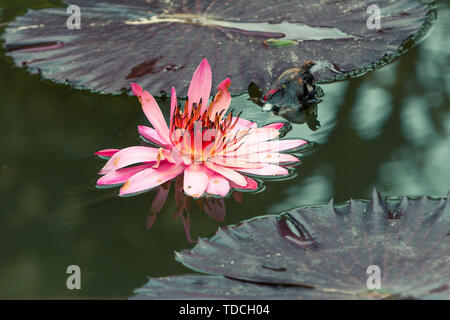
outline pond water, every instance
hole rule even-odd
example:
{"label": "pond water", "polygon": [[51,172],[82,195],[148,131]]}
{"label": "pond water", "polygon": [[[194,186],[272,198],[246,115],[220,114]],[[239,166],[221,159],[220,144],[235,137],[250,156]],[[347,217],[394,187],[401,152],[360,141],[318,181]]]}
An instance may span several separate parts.
{"label": "pond water", "polygon": [[[181,219],[174,220],[175,205],[172,192],[152,228],[147,231],[146,222],[155,191],[134,197],[118,198],[116,189],[95,189],[97,174],[104,162],[93,155],[97,150],[139,144],[137,125],[148,124],[136,98],[123,96],[101,96],[44,81],[22,69],[12,68],[12,62],[2,51],[0,61],[0,244],[2,255],[0,263],[0,298],[125,298],[131,296],[134,290],[147,282],[146,278],[192,272],[175,261],[173,252],[194,246],[187,240]],[[299,137],[318,143],[317,147],[305,155],[294,179],[265,182],[265,191],[255,194],[243,194],[241,199],[225,198],[226,216],[223,222],[217,222],[194,205],[190,213],[190,231],[193,239],[212,236],[219,226],[238,223],[247,218],[269,213],[277,213],[294,207],[326,203],[333,197],[337,203],[353,198],[369,198],[375,185],[383,196],[420,195],[443,197],[450,191],[450,76],[448,31],[450,27],[450,5],[442,1],[438,6],[438,19],[431,32],[423,42],[392,64],[353,80],[320,86],[326,94],[317,111],[321,127],[314,131],[306,124],[293,124],[286,137]],[[233,98],[232,107],[243,112],[242,116],[264,123],[282,119],[270,113],[263,113],[245,95]],[[74,264],[80,266],[82,273],[82,290],[71,290],[66,287],[67,267]],[[24,0],[0,5],[3,10],[2,23],[9,21],[27,7]],[[35,0],[28,3],[38,6],[48,2]],[[167,101],[160,104],[167,110]]]}

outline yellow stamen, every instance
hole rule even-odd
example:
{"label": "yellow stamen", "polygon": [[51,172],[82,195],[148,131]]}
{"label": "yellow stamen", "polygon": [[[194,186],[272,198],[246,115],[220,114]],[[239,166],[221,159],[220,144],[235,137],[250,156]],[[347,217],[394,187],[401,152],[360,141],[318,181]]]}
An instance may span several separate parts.
{"label": "yellow stamen", "polygon": [[129,188],[130,186],[130,182],[128,181],[122,186],[122,190],[125,190]]}
{"label": "yellow stamen", "polygon": [[164,154],[163,156],[163,151],[164,149],[159,147],[158,152],[155,165],[154,164],[153,168],[159,168],[160,162],[160,161],[165,159]]}

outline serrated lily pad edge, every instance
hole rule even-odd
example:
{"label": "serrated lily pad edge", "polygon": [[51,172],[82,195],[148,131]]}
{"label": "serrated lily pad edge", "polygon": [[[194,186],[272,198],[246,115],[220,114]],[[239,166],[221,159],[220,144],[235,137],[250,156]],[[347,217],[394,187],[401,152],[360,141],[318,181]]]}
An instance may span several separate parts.
{"label": "serrated lily pad edge", "polygon": [[371,71],[379,69],[393,62],[412,49],[424,39],[434,24],[437,20],[437,8],[436,1],[426,2],[419,0],[417,0],[427,6],[427,17],[417,32],[406,38],[400,45],[396,51],[385,56],[379,60],[367,65],[344,74],[337,74],[335,77],[317,82],[319,84],[324,84],[343,81],[362,76]]}
{"label": "serrated lily pad edge", "polygon": [[[400,201],[405,198],[412,200],[424,199],[437,200],[445,200],[450,201],[450,191],[448,192],[446,197],[422,196],[413,196],[409,195],[390,197],[382,197],[375,186],[372,191],[372,199],[350,199],[344,202],[335,204],[333,197],[329,202],[325,204],[306,205],[306,206],[295,207],[276,213],[271,213],[243,220],[236,224],[231,224],[224,227],[219,227],[215,234],[209,238],[198,238],[198,244],[204,241],[213,242],[220,236],[218,231],[228,228],[234,228],[240,225],[253,222],[257,220],[273,217],[274,218],[281,218],[287,215],[289,211],[301,209],[305,210],[327,206],[337,207],[346,205],[353,201],[358,201],[368,203],[373,203],[373,205],[379,205],[380,201]],[[175,260],[181,263],[183,266],[201,274],[217,276],[218,274],[205,272],[206,271],[195,268],[182,261],[181,253],[190,251],[195,248],[189,249],[191,250],[185,249],[179,252],[174,250]],[[237,281],[241,279],[233,279]]]}
{"label": "serrated lily pad edge", "polygon": [[[368,72],[381,68],[393,62],[421,42],[431,29],[437,18],[437,6],[435,0],[429,2],[418,0],[423,4],[427,6],[427,17],[417,32],[406,38],[395,52],[387,55],[381,59],[370,64],[351,71],[344,74],[338,74],[331,78],[316,82],[319,84],[324,84],[343,81],[362,76]],[[0,24],[0,43],[2,44],[0,52],[5,57],[13,60],[10,63],[14,68],[27,70],[25,71],[32,75],[38,75],[40,81],[51,81],[49,83],[67,86],[72,89],[83,91],[90,93],[111,96],[119,96],[121,95],[132,96],[132,92],[131,88],[113,93],[107,93],[102,90],[91,89],[83,85],[75,85],[68,81],[58,81],[51,79],[46,79],[39,69],[33,69],[26,66],[19,67],[14,63],[14,59],[6,53],[4,46],[3,27],[7,27],[11,21],[4,24]],[[160,93],[151,93],[156,98],[169,97],[168,91],[162,90]],[[246,92],[230,94],[234,97],[244,95]],[[41,10],[46,8],[40,9],[27,9],[26,14],[30,11]],[[176,96],[180,99],[187,99],[187,96]]]}
{"label": "serrated lily pad edge", "polygon": [[[446,197],[422,196],[409,196],[387,197],[382,197],[375,187],[373,188],[371,200],[363,199],[351,199],[342,203],[334,204],[334,199],[332,199],[326,204],[311,205],[298,207],[293,208],[289,210],[285,210],[277,214],[268,214],[246,219],[236,224],[228,225],[224,228],[232,228],[246,223],[250,223],[257,220],[271,217],[280,218],[286,215],[289,211],[301,209],[320,208],[318,207],[330,206],[337,207],[346,205],[353,201],[359,201],[367,203],[372,203],[373,207],[380,205],[380,201],[386,202],[391,201],[400,201],[405,198],[412,200],[428,199],[436,201],[442,200],[446,200],[448,205],[450,198],[450,190]],[[179,262],[184,266],[195,272],[199,273],[199,276],[202,276],[210,278],[223,278],[232,281],[251,283],[258,286],[273,286],[273,284],[248,281],[223,275],[208,272],[194,268],[183,262],[179,256],[179,252],[174,251],[175,260]],[[219,235],[217,231],[216,234],[210,238],[199,238],[199,242],[207,240],[208,241],[214,241]],[[346,297],[336,291],[336,299],[346,299]],[[149,281],[145,284],[148,285],[154,279],[156,280],[166,278],[166,277],[155,278],[149,277]],[[134,290],[134,294],[140,294],[142,287]],[[190,273],[185,275],[175,275],[178,277],[189,277]],[[348,295],[348,298],[359,298],[355,295]],[[308,289],[302,286],[298,286],[299,289]],[[283,285],[279,285],[280,288],[285,286]],[[223,229],[222,227],[217,230]]]}

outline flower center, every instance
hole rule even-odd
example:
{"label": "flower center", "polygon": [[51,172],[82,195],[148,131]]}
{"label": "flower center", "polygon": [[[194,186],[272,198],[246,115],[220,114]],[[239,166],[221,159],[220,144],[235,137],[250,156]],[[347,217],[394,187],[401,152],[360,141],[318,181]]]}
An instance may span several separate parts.
{"label": "flower center", "polygon": [[223,112],[212,114],[212,103],[209,107],[202,110],[202,100],[199,104],[193,103],[191,110],[189,110],[187,101],[182,112],[180,104],[175,108],[173,123],[170,134],[170,139],[186,162],[189,161],[204,162],[210,157],[223,154],[227,151],[233,150],[238,147],[239,142],[249,130],[239,130],[235,128],[239,121],[240,113],[237,117],[233,117],[233,110],[227,115]]}

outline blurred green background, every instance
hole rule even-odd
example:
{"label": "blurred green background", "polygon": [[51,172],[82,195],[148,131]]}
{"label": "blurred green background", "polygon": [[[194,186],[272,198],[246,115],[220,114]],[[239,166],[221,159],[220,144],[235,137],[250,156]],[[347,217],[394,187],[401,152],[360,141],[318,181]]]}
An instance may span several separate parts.
{"label": "blurred green background", "polygon": [[[2,50],[0,60],[0,222],[0,298],[127,298],[151,277],[191,272],[173,260],[173,251],[191,247],[186,238],[181,220],[173,221],[175,206],[172,193],[151,230],[146,229],[146,219],[154,192],[128,198],[119,198],[115,189],[95,189],[95,183],[98,171],[104,162],[92,155],[99,149],[116,147],[121,148],[139,143],[137,125],[147,123],[136,98],[121,96],[100,96],[54,84],[12,66],[12,62]],[[448,40],[450,25],[450,8],[448,2],[438,2],[438,21],[425,40],[394,63],[356,79],[322,86],[326,96],[318,108],[318,118],[322,126],[316,131],[311,131],[306,124],[295,124],[286,137],[300,137],[319,143],[318,148],[306,156],[296,178],[288,181],[267,181],[265,191],[258,194],[245,194],[242,203],[226,198],[227,215],[224,222],[219,224],[194,206],[191,214],[192,238],[212,236],[220,225],[232,224],[257,215],[279,212],[297,206],[327,203],[333,196],[338,203],[353,198],[370,198],[372,188],[376,186],[384,196],[416,195],[445,196],[450,189],[450,44]],[[7,1],[0,2],[2,26],[26,9],[54,5],[54,1]],[[272,121],[277,117],[260,111],[244,96],[234,98],[231,106],[245,111],[243,117],[250,117],[262,123]],[[70,291],[66,286],[66,267],[72,264],[81,266],[82,289]]]}

